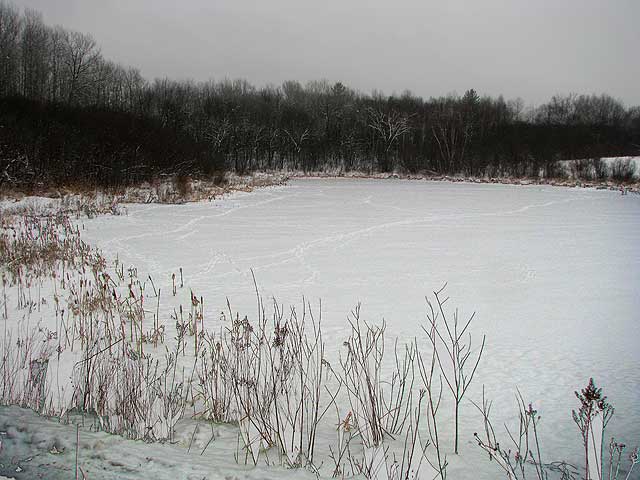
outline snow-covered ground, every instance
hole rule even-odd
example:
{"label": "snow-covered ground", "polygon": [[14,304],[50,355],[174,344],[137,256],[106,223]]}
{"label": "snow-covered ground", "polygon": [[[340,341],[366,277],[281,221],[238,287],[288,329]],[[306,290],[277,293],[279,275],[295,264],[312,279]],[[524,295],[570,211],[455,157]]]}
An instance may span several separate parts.
{"label": "snow-covered ground", "polygon": [[[171,275],[183,268],[185,284],[204,300],[205,327],[217,329],[228,298],[234,310],[252,316],[256,309],[252,269],[264,298],[274,297],[284,305],[300,305],[303,296],[315,304],[322,299],[322,320],[328,357],[337,359],[348,332],[346,316],[361,301],[361,316],[371,323],[387,321],[387,336],[407,340],[424,337],[419,327],[425,323],[425,296],[448,282],[447,294],[464,316],[476,311],[472,335],[488,335],[485,353],[467,399],[479,401],[483,384],[493,406],[495,426],[515,420],[517,387],[542,415],[541,433],[544,459],[580,462],[579,433],[570,416],[577,403],[573,394],[593,376],[617,410],[607,432],[632,446],[640,442],[640,390],[638,368],[640,364],[640,197],[607,191],[536,186],[485,185],[395,180],[292,180],[289,185],[233,195],[220,200],[182,205],[127,205],[128,215],[84,219],[82,238],[99,247],[107,257],[137,266],[140,279],[149,275],[163,292],[171,292]],[[197,436],[198,448],[185,452],[195,424],[186,421],[179,425],[179,445],[163,446],[126,441],[100,433],[82,432],[99,447],[86,478],[168,478],[281,477],[283,470],[260,466],[255,470],[234,466],[235,435],[224,428],[203,459],[198,452],[211,435],[204,431]],[[58,459],[72,469],[75,427],[48,423],[18,409],[0,410],[3,450],[0,457],[6,463],[9,431],[20,425],[33,436],[50,427],[68,452],[55,458],[48,436],[31,473]],[[500,478],[498,469],[474,443],[473,432],[482,430],[481,416],[467,400],[463,408],[460,458],[451,457],[450,478]],[[447,447],[450,451],[452,406],[447,401],[442,421]],[[159,307],[167,319],[176,301],[167,295]],[[334,435],[328,427],[320,444],[324,454]],[[127,472],[109,467],[109,461],[119,462]],[[167,338],[173,338],[171,322],[167,322]],[[0,474],[9,475],[16,470],[12,469],[0,469]],[[16,472],[16,478],[38,478]],[[151,467],[142,466],[148,456]]]}
{"label": "snow-covered ground", "polygon": [[[267,477],[285,480],[291,478],[310,480],[317,478],[311,472],[300,470],[288,470],[280,467],[252,468],[235,462],[236,442],[235,429],[227,425],[212,425],[184,420],[180,426],[181,435],[177,438],[175,444],[153,444],[129,440],[102,432],[89,431],[88,425],[80,429],[78,454],[79,478],[113,480],[151,479],[156,480],[249,479],[258,480]],[[76,454],[76,427],[36,416],[31,411],[17,407],[1,407],[0,412],[0,440],[3,446],[0,456],[0,480],[3,474],[9,478],[22,479],[70,480],[75,478]],[[76,416],[73,420],[82,425],[82,420]]]}

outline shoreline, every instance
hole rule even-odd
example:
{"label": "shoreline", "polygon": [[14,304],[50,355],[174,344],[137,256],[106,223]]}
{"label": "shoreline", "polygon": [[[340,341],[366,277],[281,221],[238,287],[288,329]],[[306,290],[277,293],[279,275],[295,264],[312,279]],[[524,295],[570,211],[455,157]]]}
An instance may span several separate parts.
{"label": "shoreline", "polygon": [[515,185],[526,186],[532,185],[551,186],[570,188],[591,188],[602,190],[620,191],[624,188],[626,192],[640,194],[640,181],[631,183],[620,183],[612,181],[587,181],[563,179],[538,179],[526,177],[481,177],[446,175],[424,175],[418,174],[376,173],[351,172],[344,174],[336,174],[320,172],[316,173],[310,172],[306,173],[298,172],[296,173],[287,173],[288,179],[355,179],[378,180],[403,180],[460,183],[485,184]]}
{"label": "shoreline", "polygon": [[82,211],[93,215],[111,213],[122,204],[181,204],[215,200],[237,193],[249,193],[257,189],[287,185],[289,180],[351,179],[356,180],[406,180],[415,181],[526,186],[549,186],[569,188],[589,188],[599,190],[617,191],[623,194],[631,193],[640,195],[640,181],[623,183],[610,180],[588,181],[569,179],[518,177],[485,177],[448,175],[382,173],[369,173],[358,171],[333,173],[329,172],[294,172],[285,170],[276,172],[261,171],[246,175],[229,174],[224,184],[216,184],[212,180],[192,179],[182,185],[174,179],[167,179],[157,182],[144,182],[136,186],[131,186],[120,188],[92,188],[54,187],[31,191],[14,188],[0,193],[0,215],[6,215],[36,209],[70,213]]}

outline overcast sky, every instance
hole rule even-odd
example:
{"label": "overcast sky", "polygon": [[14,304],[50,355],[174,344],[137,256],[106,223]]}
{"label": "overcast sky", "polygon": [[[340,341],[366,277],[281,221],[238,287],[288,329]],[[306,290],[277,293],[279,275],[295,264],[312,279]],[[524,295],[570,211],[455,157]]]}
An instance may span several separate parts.
{"label": "overcast sky", "polygon": [[136,67],[149,79],[166,76],[177,79],[243,78],[258,86],[293,79],[303,82],[325,78],[332,82],[339,81],[364,92],[377,89],[389,94],[407,89],[426,98],[475,88],[479,93],[523,98],[528,105],[543,102],[556,93],[608,93],[628,104],[640,104],[640,0],[315,0],[13,0],[17,6],[35,8],[43,13],[45,22],[93,34],[107,58]]}

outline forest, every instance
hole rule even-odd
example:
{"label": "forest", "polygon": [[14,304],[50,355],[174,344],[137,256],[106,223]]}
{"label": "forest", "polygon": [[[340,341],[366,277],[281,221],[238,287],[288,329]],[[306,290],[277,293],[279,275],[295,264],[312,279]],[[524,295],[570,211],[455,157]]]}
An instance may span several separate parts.
{"label": "forest", "polygon": [[38,11],[20,10],[8,2],[0,3],[0,187],[66,184],[103,185],[128,185],[165,175],[207,176],[230,170],[242,174],[254,171],[399,172],[480,176],[557,177],[557,161],[565,159],[589,159],[640,154],[640,106],[628,107],[607,94],[556,94],[547,103],[531,108],[521,99],[507,100],[479,94],[472,87],[463,93],[425,99],[406,91],[400,94],[362,93],[340,82],[314,81],[305,84],[295,81],[257,87],[245,80],[176,81],[166,78],[146,79],[137,68],[123,66],[104,57],[93,36],[46,24]]}

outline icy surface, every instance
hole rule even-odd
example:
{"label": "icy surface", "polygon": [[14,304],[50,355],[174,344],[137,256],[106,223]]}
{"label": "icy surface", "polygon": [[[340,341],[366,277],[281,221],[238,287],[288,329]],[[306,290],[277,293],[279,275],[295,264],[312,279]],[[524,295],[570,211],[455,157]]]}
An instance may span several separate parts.
{"label": "icy surface", "polygon": [[[476,311],[473,335],[487,334],[487,349],[468,398],[478,400],[483,383],[488,397],[494,400],[495,423],[503,437],[502,422],[514,420],[516,386],[542,415],[543,454],[546,460],[579,460],[579,433],[571,419],[571,409],[577,405],[573,394],[593,376],[617,409],[607,432],[634,446],[640,439],[639,382],[640,348],[640,196],[605,191],[536,186],[483,185],[393,180],[293,180],[288,186],[235,194],[224,199],[185,205],[127,205],[128,215],[84,220],[83,238],[100,247],[106,255],[137,267],[143,279],[148,273],[164,292],[171,292],[171,275],[182,267],[186,285],[205,300],[205,327],[217,328],[228,298],[234,310],[252,316],[256,310],[252,268],[264,298],[275,296],[282,305],[299,305],[303,295],[315,304],[322,299],[322,320],[329,358],[336,358],[347,332],[346,314],[360,301],[362,317],[371,322],[387,321],[387,335],[405,340],[424,337],[419,327],[425,322],[425,295],[447,283],[447,293],[464,316]],[[473,432],[482,430],[481,420],[471,403],[465,402],[462,421],[462,456],[451,460],[451,478],[497,478],[497,468],[474,446]],[[451,443],[450,404],[444,404],[443,419],[445,441]],[[321,444],[326,445],[334,439],[328,436]]]}

